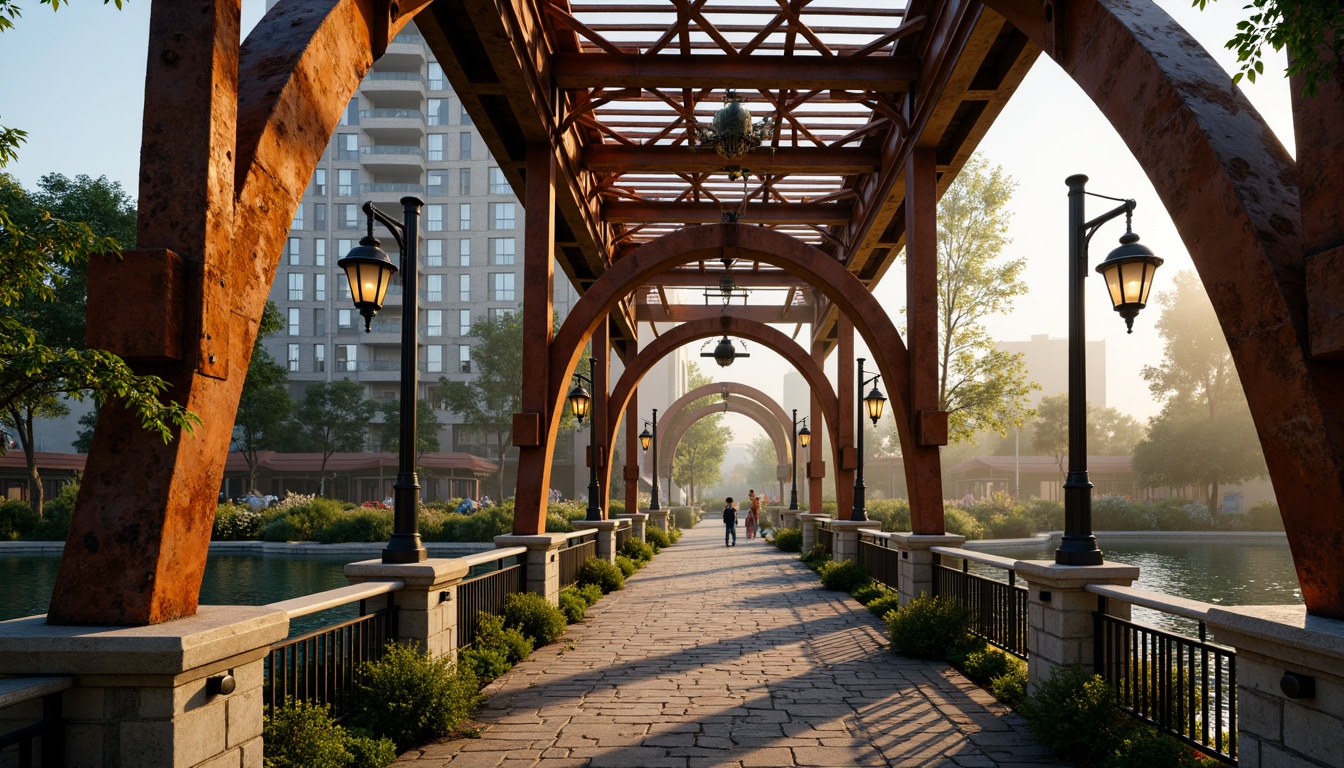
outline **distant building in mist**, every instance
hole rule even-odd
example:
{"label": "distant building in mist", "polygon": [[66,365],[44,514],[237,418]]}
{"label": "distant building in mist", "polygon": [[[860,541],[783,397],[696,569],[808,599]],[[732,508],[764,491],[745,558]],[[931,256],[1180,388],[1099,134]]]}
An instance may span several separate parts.
{"label": "distant building in mist", "polygon": [[[1005,341],[997,343],[998,349],[1005,352],[1023,354],[1028,380],[1039,384],[1042,389],[1031,392],[1031,406],[1036,406],[1043,397],[1068,393],[1068,340],[1064,338],[1052,338],[1045,334],[1031,336],[1029,341]],[[1104,340],[1086,341],[1086,353],[1087,401],[1095,407],[1106,408],[1106,356]]]}

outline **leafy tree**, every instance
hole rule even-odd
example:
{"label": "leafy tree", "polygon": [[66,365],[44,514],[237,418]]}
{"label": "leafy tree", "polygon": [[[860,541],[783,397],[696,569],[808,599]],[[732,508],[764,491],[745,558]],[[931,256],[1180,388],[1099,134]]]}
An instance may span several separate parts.
{"label": "leafy tree", "polygon": [[[730,428],[722,424],[723,416],[716,414],[701,419],[685,431],[675,453],[672,474],[673,481],[687,489],[688,502],[693,504],[698,501],[697,490],[718,483],[722,475],[722,466],[727,450],[727,445],[733,434]],[[711,378],[701,373],[697,364],[690,363],[688,373],[688,389],[694,389],[713,382]],[[715,395],[710,395],[694,401],[686,406],[686,412],[691,412],[714,401]]]}
{"label": "leafy tree", "polygon": [[777,468],[779,464],[787,462],[787,457],[777,457],[774,443],[767,435],[758,435],[747,447],[748,460],[744,468],[744,481],[749,487],[769,491],[777,486]]}
{"label": "leafy tree", "polygon": [[[417,461],[426,453],[440,450],[439,428],[440,424],[432,403],[427,400],[420,400],[417,404],[416,410],[417,434],[416,457]],[[378,427],[378,445],[380,450],[395,453],[400,449],[400,400],[391,400],[378,405],[384,417],[384,423]]]}
{"label": "leafy tree", "polygon": [[[1267,45],[1278,51],[1286,49],[1289,63],[1287,75],[1305,75],[1304,93],[1314,96],[1320,82],[1328,81],[1333,70],[1338,67],[1344,48],[1344,8],[1338,0],[1250,0],[1244,9],[1255,11],[1247,19],[1237,23],[1238,31],[1225,47],[1236,52],[1242,69],[1232,77],[1234,85],[1244,78],[1253,83],[1264,72],[1263,49]],[[1205,9],[1211,0],[1194,0],[1194,6]],[[1322,48],[1329,52],[1325,57],[1321,55]]]}
{"label": "leafy tree", "polygon": [[1174,276],[1173,288],[1158,295],[1158,302],[1163,308],[1157,327],[1164,340],[1165,358],[1161,365],[1144,367],[1143,374],[1154,396],[1167,401],[1162,412],[1149,423],[1149,436],[1135,447],[1135,470],[1147,484],[1171,486],[1200,485],[1206,490],[1210,515],[1218,512],[1219,486],[1268,475],[1263,454],[1228,347],[1211,304],[1195,272],[1183,271]]}
{"label": "leafy tree", "polygon": [[268,301],[265,306],[253,348],[234,426],[232,442],[234,450],[242,453],[249,470],[249,488],[255,487],[259,451],[283,448],[291,438],[286,434],[289,419],[295,405],[289,394],[287,371],[266,349],[262,342],[264,338],[278,332],[284,325],[284,320],[273,302]]}
{"label": "leafy tree", "polygon": [[365,447],[369,422],[376,410],[376,404],[365,397],[363,386],[348,379],[338,381],[313,384],[307,388],[303,399],[294,413],[292,432],[297,439],[297,449],[322,453],[320,493],[325,493],[325,465],[334,452],[357,452]]}
{"label": "leafy tree", "polygon": [[984,325],[985,318],[1010,311],[1016,297],[1026,294],[1028,287],[1021,277],[1025,259],[1004,260],[1001,254],[1010,241],[1007,235],[1010,214],[1006,207],[1016,184],[999,169],[975,159],[967,163],[939,202],[937,249],[939,341],[939,407],[949,412],[949,442],[971,441],[977,430],[989,430],[1003,435],[1009,425],[1022,423],[1027,393],[1035,386],[1027,382],[1022,356],[999,351]]}
{"label": "leafy tree", "polygon": [[[1111,407],[1099,408],[1089,403],[1087,409],[1087,447],[1089,455],[1131,455],[1136,445],[1143,436],[1143,427],[1134,418]],[[1054,457],[1062,479],[1065,475],[1069,447],[1068,424],[1068,394],[1043,397],[1037,409],[1037,415],[1033,421],[1030,445],[1033,452]]]}
{"label": "leafy tree", "polygon": [[80,427],[75,439],[72,443],[72,447],[76,452],[86,454],[91,451],[92,438],[94,429],[96,425],[100,409],[95,402],[93,409],[80,416],[78,423]]}
{"label": "leafy tree", "polygon": [[[110,353],[85,347],[86,263],[91,254],[120,250],[120,241],[134,238],[135,210],[129,198],[115,182],[81,176],[72,180],[55,174],[41,178],[37,192],[27,193],[11,176],[0,174],[0,273],[6,276],[0,284],[0,413],[24,447],[29,470],[32,508],[40,515],[43,501],[32,434],[35,419],[68,414],[67,399],[81,400],[91,394],[99,404],[110,396],[139,415],[143,425],[170,440],[174,425],[189,430],[197,419],[176,403],[162,403],[159,398],[167,384],[158,377],[136,375],[124,361]],[[76,223],[76,217],[91,223]]]}

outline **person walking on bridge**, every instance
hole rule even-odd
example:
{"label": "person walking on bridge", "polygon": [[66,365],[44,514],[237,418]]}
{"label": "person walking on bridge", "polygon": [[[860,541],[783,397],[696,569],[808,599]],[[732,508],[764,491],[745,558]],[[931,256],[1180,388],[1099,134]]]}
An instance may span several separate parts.
{"label": "person walking on bridge", "polygon": [[745,521],[747,540],[755,539],[759,523],[759,517],[761,506],[761,496],[756,495],[753,489],[749,491],[748,508]]}
{"label": "person walking on bridge", "polygon": [[736,540],[736,534],[735,530],[737,519],[737,507],[731,496],[726,498],[723,513],[723,519],[725,526],[725,546],[735,546]]}

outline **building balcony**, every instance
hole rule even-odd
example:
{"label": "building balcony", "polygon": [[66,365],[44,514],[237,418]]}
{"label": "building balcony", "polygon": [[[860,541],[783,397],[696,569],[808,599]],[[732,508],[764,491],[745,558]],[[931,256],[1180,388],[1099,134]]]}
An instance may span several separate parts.
{"label": "building balcony", "polygon": [[402,92],[415,95],[417,99],[425,88],[424,78],[417,72],[373,71],[366,76],[360,87],[361,91],[367,93],[385,94]]}
{"label": "building balcony", "polygon": [[[379,144],[360,146],[361,165],[368,171],[378,174],[393,174],[400,173],[404,176],[412,172],[417,178],[424,163],[424,152],[419,146]],[[361,190],[367,185],[361,183]]]}
{"label": "building balcony", "polygon": [[360,195],[377,194],[390,194],[405,195],[409,194],[424,195],[425,187],[419,184],[405,183],[360,183]]}
{"label": "building balcony", "polygon": [[425,41],[423,37],[417,34],[403,33],[394,37],[383,56],[379,60],[380,64],[388,68],[405,70],[417,68],[423,65],[427,60]]}
{"label": "building balcony", "polygon": [[425,122],[423,112],[417,109],[393,108],[384,109],[367,109],[359,111],[360,128],[372,138],[390,141],[419,141],[425,135]]}

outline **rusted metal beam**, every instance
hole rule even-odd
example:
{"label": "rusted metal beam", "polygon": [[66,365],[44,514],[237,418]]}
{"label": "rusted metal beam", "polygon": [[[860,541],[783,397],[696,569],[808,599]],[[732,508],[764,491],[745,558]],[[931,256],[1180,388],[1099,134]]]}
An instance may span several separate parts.
{"label": "rusted metal beam", "polygon": [[870,174],[879,169],[882,158],[879,150],[862,147],[812,147],[761,149],[744,156],[731,164],[710,150],[670,146],[640,146],[596,145],[585,148],[581,163],[587,171],[628,173],[643,172],[715,172],[732,165],[751,169],[752,173],[805,173],[835,175]]}
{"label": "rusted metal beam", "polygon": [[884,92],[902,92],[921,73],[918,61],[911,56],[839,57],[761,57],[665,54],[649,55],[574,54],[562,53],[553,57],[556,84],[563,89],[606,87],[735,88],[743,90],[755,89],[836,90],[851,88]]}
{"label": "rusted metal beam", "polygon": [[[724,206],[713,202],[609,202],[602,205],[602,217],[609,223],[647,223],[674,222],[698,224],[716,223],[722,220]],[[752,223],[808,223],[826,225],[842,225],[849,222],[854,207],[848,202],[834,203],[780,203],[758,204],[748,207],[748,217]]]}
{"label": "rusted metal beam", "polygon": [[691,268],[680,268],[667,271],[650,278],[646,285],[657,286],[661,288],[717,288],[722,278],[730,274],[738,288],[789,288],[806,286],[806,282],[793,274],[779,270],[759,272],[750,272],[734,270],[730,273],[720,269],[710,270],[702,270]]}
{"label": "rusted metal beam", "polygon": [[[652,305],[639,304],[636,316],[639,322],[688,322],[701,319],[717,317],[724,314],[722,307],[713,305],[673,305],[656,308]],[[767,324],[790,323],[805,323],[811,320],[811,308],[805,305],[796,305],[789,307],[781,307],[777,305],[754,306],[734,306],[726,313],[734,317]]]}

